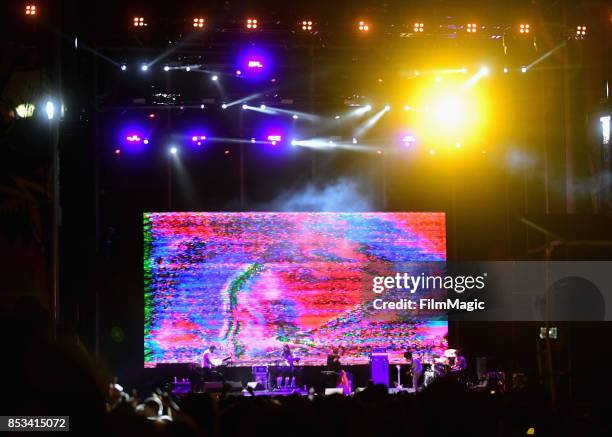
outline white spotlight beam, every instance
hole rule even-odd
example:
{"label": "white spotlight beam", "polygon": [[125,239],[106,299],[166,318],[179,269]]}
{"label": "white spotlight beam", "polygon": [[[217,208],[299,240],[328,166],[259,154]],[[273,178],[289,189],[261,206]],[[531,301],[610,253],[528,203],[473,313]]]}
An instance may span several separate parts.
{"label": "white spotlight beam", "polygon": [[383,115],[390,110],[385,107],[377,112],[360,126],[356,130],[353,136],[357,138],[361,138],[367,132],[381,119]]}
{"label": "white spotlight beam", "polygon": [[291,115],[296,115],[300,118],[305,119],[311,121],[316,121],[320,120],[320,117],[316,115],[308,113],[306,113],[298,111],[294,111],[276,107],[273,107],[267,106],[266,109],[274,111],[276,113],[286,114]]}
{"label": "white spotlight beam", "polygon": [[262,96],[262,94],[260,93],[256,93],[231,102],[225,103],[226,107],[227,108],[248,102],[250,100],[256,99]]}
{"label": "white spotlight beam", "polygon": [[266,107],[264,108],[247,105],[243,105],[243,107],[247,110],[251,110],[253,111],[267,114],[272,115],[276,113],[275,111],[270,109]]}
{"label": "white spotlight beam", "polygon": [[526,66],[527,71],[547,58],[566,45],[566,42],[563,42],[558,45],[546,53],[545,53],[540,57],[534,61],[530,64]]}
{"label": "white spotlight beam", "polygon": [[232,143],[241,144],[239,143],[247,144],[245,143],[254,144],[270,144],[271,142],[270,141],[266,141],[246,139],[235,138],[215,137],[207,137],[207,142],[215,142]]}

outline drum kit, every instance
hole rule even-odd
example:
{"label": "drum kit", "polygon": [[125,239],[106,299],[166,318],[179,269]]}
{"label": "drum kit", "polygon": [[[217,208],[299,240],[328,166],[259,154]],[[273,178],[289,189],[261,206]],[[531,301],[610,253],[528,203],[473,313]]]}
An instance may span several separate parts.
{"label": "drum kit", "polygon": [[[457,351],[454,349],[446,349],[443,356],[426,354],[421,355],[421,363],[423,367],[423,386],[427,386],[438,378],[446,376],[452,373],[453,369],[453,365],[457,356]],[[401,365],[396,365],[398,373],[398,380],[397,384],[401,385],[400,373]]]}
{"label": "drum kit", "polygon": [[452,372],[454,363],[457,356],[457,349],[445,349],[443,356],[432,355],[424,357],[423,361],[424,375],[424,385],[427,386],[436,379],[448,375]]}

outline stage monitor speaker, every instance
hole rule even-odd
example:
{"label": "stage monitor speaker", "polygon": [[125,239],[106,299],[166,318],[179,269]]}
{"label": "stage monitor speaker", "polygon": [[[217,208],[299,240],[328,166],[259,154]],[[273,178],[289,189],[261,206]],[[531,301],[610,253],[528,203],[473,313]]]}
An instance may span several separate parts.
{"label": "stage monitor speaker", "polygon": [[371,354],[371,378],[374,384],[382,384],[389,388],[389,375],[388,354],[385,352],[378,352],[376,351]]}
{"label": "stage monitor speaker", "polygon": [[338,394],[342,395],[343,393],[343,388],[325,388],[325,396],[334,395],[334,394]]}

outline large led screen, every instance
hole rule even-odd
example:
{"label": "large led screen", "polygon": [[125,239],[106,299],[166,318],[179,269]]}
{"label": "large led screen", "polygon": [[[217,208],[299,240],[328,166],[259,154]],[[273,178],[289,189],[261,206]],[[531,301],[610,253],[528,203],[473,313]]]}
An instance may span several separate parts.
{"label": "large led screen", "polygon": [[216,345],[218,358],[231,357],[234,365],[272,364],[280,359],[284,345],[289,345],[294,356],[299,357],[301,365],[322,365],[332,346],[341,347],[343,364],[364,364],[369,362],[369,355],[376,347],[389,350],[391,362],[399,362],[406,347],[439,354],[446,348],[447,322],[378,318],[363,308],[364,279],[373,265],[384,265],[389,268],[409,262],[444,261],[446,257],[445,218],[443,213],[284,213],[262,212],[234,213],[144,213],[145,327],[144,331],[145,367],[154,367],[157,363],[200,362],[203,351],[210,345]]}

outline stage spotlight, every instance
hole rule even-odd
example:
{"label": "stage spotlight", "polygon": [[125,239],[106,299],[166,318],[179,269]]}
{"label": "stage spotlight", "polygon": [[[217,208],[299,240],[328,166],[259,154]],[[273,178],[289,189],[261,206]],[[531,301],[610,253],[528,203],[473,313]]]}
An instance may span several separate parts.
{"label": "stage spotlight", "polygon": [[526,24],[522,23],[519,26],[519,33],[523,34],[527,34],[530,33],[530,24]]}
{"label": "stage spotlight", "polygon": [[265,110],[266,109],[266,105],[265,104],[261,104],[259,108],[262,110]]}
{"label": "stage spotlight", "polygon": [[504,67],[503,70],[504,73],[508,73],[509,71],[510,70],[506,67]]}
{"label": "stage spotlight", "polygon": [[200,17],[197,17],[193,19],[193,27],[197,29],[203,29],[205,21],[204,18]]}
{"label": "stage spotlight", "polygon": [[267,135],[267,140],[269,141],[274,145],[282,140],[282,136],[278,134]]}
{"label": "stage spotlight", "polygon": [[138,134],[132,134],[125,137],[125,138],[128,143],[140,143],[142,139],[141,138]]}
{"label": "stage spotlight", "polygon": [[296,120],[300,117],[299,116],[295,114],[291,116],[293,117],[292,118],[295,120]]}
{"label": "stage spotlight", "polygon": [[248,60],[247,65],[248,68],[262,69],[263,68],[263,64],[260,60],[252,59],[253,60]]}
{"label": "stage spotlight", "polygon": [[521,66],[521,71],[522,73],[526,73],[528,69],[526,68],[528,67],[523,66],[522,68]]}
{"label": "stage spotlight", "polygon": [[250,18],[246,20],[246,28],[249,29],[257,29],[258,27],[258,21],[259,20]]}
{"label": "stage spotlight", "polygon": [[195,145],[200,146],[204,142],[208,139],[207,138],[205,135],[193,135],[191,138],[191,142]]}
{"label": "stage spotlight", "polygon": [[190,72],[191,71],[191,67],[189,66],[188,65],[185,69],[186,72]]}
{"label": "stage spotlight", "polygon": [[468,23],[467,26],[467,32],[470,33],[476,33],[477,31],[477,25],[474,23]]}
{"label": "stage spotlight", "polygon": [[339,115],[335,115],[334,118],[335,119],[337,120],[341,118],[340,117]]}
{"label": "stage spotlight", "polygon": [[33,116],[36,108],[34,104],[30,103],[24,103],[17,105],[15,108],[15,112],[18,118],[29,118]]}
{"label": "stage spotlight", "polygon": [[601,124],[602,130],[602,144],[606,146],[610,144],[611,122],[610,124],[611,119],[610,115],[606,115],[608,116],[602,116],[599,120]]}
{"label": "stage spotlight", "polygon": [[212,81],[218,81],[218,77],[217,75],[213,75],[211,78]]}
{"label": "stage spotlight", "polygon": [[166,72],[170,70],[170,67],[167,65],[166,64],[163,68],[164,71]]}
{"label": "stage spotlight", "polygon": [[412,109],[411,106],[407,105],[404,105],[403,110],[406,111],[410,111]]}
{"label": "stage spotlight", "polygon": [[155,114],[154,113],[150,113],[149,116],[150,119],[155,118]]}
{"label": "stage spotlight", "polygon": [[240,76],[242,74],[241,70],[236,70],[235,74],[238,76]]}
{"label": "stage spotlight", "polygon": [[455,148],[461,148],[461,144],[460,142],[456,142],[455,144]]}
{"label": "stage spotlight", "polygon": [[30,16],[35,16],[37,13],[37,6],[32,4],[28,4],[30,5],[26,5],[25,10],[25,15]]}
{"label": "stage spotlight", "polygon": [[117,149],[115,149],[114,153],[116,154],[114,155],[118,155],[122,152],[121,151],[118,147]]}
{"label": "stage spotlight", "polygon": [[358,142],[357,138],[352,138],[352,144],[357,144]]}
{"label": "stage spotlight", "polygon": [[481,76],[485,76],[488,75],[490,70],[489,69],[487,66],[482,66],[479,71]]}
{"label": "stage spotlight", "polygon": [[430,149],[428,153],[432,156],[435,155],[436,152],[435,149]]}
{"label": "stage spotlight", "polygon": [[389,111],[391,110],[391,106],[389,105],[385,105],[384,108],[385,111]]}
{"label": "stage spotlight", "polygon": [[148,143],[149,145],[149,140],[148,139],[144,139],[143,142],[143,144],[147,145]]}
{"label": "stage spotlight", "polygon": [[363,32],[367,32],[370,30],[370,26],[367,22],[363,21],[359,21],[358,23],[358,27],[359,31]]}
{"label": "stage spotlight", "polygon": [[579,39],[583,39],[586,34],[587,27],[586,26],[582,26],[578,25],[576,29],[576,38]]}
{"label": "stage spotlight", "polygon": [[297,140],[293,139],[290,144],[292,145],[290,146],[296,146],[298,144]]}
{"label": "stage spotlight", "polygon": [[144,17],[135,16],[133,19],[133,27],[143,27],[148,25],[148,23],[146,23]]}
{"label": "stage spotlight", "polygon": [[178,148],[175,146],[173,146],[169,148],[169,153],[172,155],[176,155],[178,152]]}
{"label": "stage spotlight", "polygon": [[145,72],[148,71],[149,66],[146,64],[141,64],[141,71]]}
{"label": "stage spotlight", "polygon": [[301,29],[304,31],[312,31],[313,26],[313,22],[310,20],[303,20],[301,23]]}
{"label": "stage spotlight", "polygon": [[120,70],[122,71],[126,71],[127,69],[127,65],[125,64],[121,64],[120,66]]}
{"label": "stage spotlight", "polygon": [[227,103],[226,105],[225,103],[221,105],[221,107],[222,109],[226,109],[227,107]]}
{"label": "stage spotlight", "polygon": [[413,136],[411,135],[407,135],[402,138],[402,143],[404,147],[410,147],[416,142],[416,138]]}
{"label": "stage spotlight", "polygon": [[47,119],[51,121],[54,117],[55,113],[55,104],[51,101],[47,101],[45,106],[45,110],[47,115]]}
{"label": "stage spotlight", "polygon": [[420,22],[415,22],[413,28],[414,32],[417,33],[422,33],[424,30],[424,23]]}
{"label": "stage spotlight", "polygon": [[372,110],[372,106],[368,104],[368,106],[367,104],[364,108],[365,112],[371,111]]}

